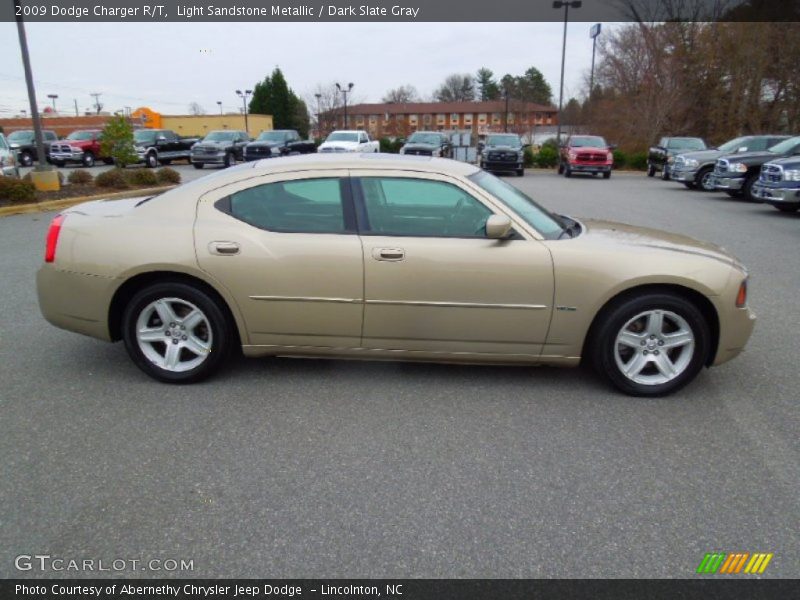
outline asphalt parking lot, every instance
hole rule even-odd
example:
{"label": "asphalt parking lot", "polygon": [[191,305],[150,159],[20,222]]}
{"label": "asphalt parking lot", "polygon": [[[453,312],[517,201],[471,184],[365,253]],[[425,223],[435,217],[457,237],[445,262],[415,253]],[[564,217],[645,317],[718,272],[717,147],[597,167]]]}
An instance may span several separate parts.
{"label": "asphalt parking lot", "polygon": [[546,368],[477,367],[310,360],[238,360],[211,381],[182,388],[148,380],[128,359],[124,349],[53,328],[39,315],[34,284],[50,214],[0,218],[0,459],[0,576],[81,576],[75,573],[17,572],[15,555],[43,553],[71,559],[193,559],[193,572],[141,572],[138,576],[256,577],[692,577],[705,552],[774,552],[766,577],[799,577],[800,385],[800,313],[798,309],[800,216],[714,194],[703,194],[638,174],[615,174],[610,180],[560,177],[539,171],[508,180],[556,211],[576,216],[608,218],[680,232],[721,244],[740,257],[751,270],[750,303],[760,318],[749,346],[739,359],[702,373],[694,383],[673,397],[650,400],[621,396],[587,371]]}

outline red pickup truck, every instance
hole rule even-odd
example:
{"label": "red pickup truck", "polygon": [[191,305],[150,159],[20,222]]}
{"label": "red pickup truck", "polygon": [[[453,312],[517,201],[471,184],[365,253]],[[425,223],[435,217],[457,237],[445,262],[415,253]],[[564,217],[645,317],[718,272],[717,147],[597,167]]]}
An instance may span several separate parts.
{"label": "red pickup truck", "polygon": [[73,132],[64,140],[53,142],[50,146],[49,161],[60,168],[69,163],[79,163],[86,167],[93,167],[97,159],[101,160],[106,164],[112,164],[112,158],[102,156],[99,139],[102,132],[98,130],[78,130]]}
{"label": "red pickup truck", "polygon": [[605,179],[610,179],[613,163],[613,147],[608,145],[603,137],[592,135],[573,135],[561,146],[558,173],[570,178],[573,173],[588,173],[593,175],[601,172]]}

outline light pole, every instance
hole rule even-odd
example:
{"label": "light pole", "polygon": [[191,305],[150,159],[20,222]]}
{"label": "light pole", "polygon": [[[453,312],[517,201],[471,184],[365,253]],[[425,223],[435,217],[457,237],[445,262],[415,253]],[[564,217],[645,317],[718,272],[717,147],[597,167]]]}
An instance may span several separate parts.
{"label": "light pole", "polygon": [[220,101],[216,101],[217,105],[218,104],[220,112],[220,115],[224,114],[223,113],[222,106],[222,102]]}
{"label": "light pole", "polygon": [[317,137],[320,138],[322,137],[322,129],[320,120],[321,116],[321,98],[323,94],[319,93],[314,94],[317,101]]}
{"label": "light pole", "polygon": [[347,102],[347,94],[354,88],[354,83],[348,83],[348,87],[346,89],[342,87],[339,83],[336,83],[336,87],[338,91],[342,93],[344,98],[344,129],[348,128]]}
{"label": "light pole", "polygon": [[242,98],[243,104],[243,111],[245,123],[245,130],[249,136],[248,116],[247,101],[247,97],[252,94],[252,90],[246,90],[243,92],[240,90],[235,90],[236,94]]}
{"label": "light pole", "polygon": [[590,36],[593,40],[592,60],[591,64],[590,79],[590,85],[589,100],[591,100],[594,88],[594,70],[595,64],[596,42],[597,37],[601,34],[601,24],[597,23],[590,28]]}
{"label": "light pole", "polygon": [[52,105],[53,111],[55,114],[56,110],[56,100],[59,96],[56,94],[49,94],[46,96],[52,100]]}
{"label": "light pole", "polygon": [[564,25],[563,30],[562,53],[558,115],[557,132],[557,142],[560,147],[561,144],[561,114],[563,103],[564,72],[565,68],[565,59],[566,39],[568,18],[569,8],[579,9],[582,5],[582,0],[555,0],[552,5],[554,9],[559,9],[564,8]]}
{"label": "light pole", "polygon": [[508,133],[508,127],[509,105],[509,98],[510,94],[507,85],[504,88],[503,94],[505,102],[505,109],[504,128],[504,132]]}

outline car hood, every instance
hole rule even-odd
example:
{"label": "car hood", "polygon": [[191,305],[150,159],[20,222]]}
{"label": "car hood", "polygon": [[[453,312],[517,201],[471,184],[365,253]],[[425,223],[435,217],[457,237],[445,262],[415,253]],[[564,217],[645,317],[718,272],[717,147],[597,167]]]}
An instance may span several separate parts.
{"label": "car hood", "polygon": [[504,145],[492,145],[490,146],[488,145],[484,147],[486,150],[503,151],[520,151],[521,147],[516,146]]}
{"label": "car hood", "polygon": [[722,155],[721,157],[731,162],[740,162],[753,164],[770,161],[776,159],[782,158],[785,156],[766,151],[757,151],[755,152],[743,152],[739,153]]}
{"label": "car hood", "polygon": [[247,143],[247,147],[267,147],[269,148],[281,146],[281,142],[273,141],[255,141]]}
{"label": "car hood", "polygon": [[713,161],[725,154],[723,151],[712,149],[707,150],[684,152],[679,152],[677,155],[697,160],[700,162]]}
{"label": "car hood", "polygon": [[404,149],[413,149],[432,150],[436,150],[441,147],[437,144],[426,143],[418,142],[411,142],[404,145],[403,146]]}
{"label": "car hood", "polygon": [[217,141],[204,141],[200,140],[192,147],[200,149],[205,148],[211,148],[215,149],[220,148],[225,148],[231,146],[233,142]]}
{"label": "car hood", "polygon": [[587,240],[605,244],[629,246],[631,252],[635,252],[637,248],[647,248],[697,255],[712,259],[743,269],[745,269],[738,259],[720,246],[707,242],[700,241],[685,235],[622,223],[602,220],[588,219],[580,221],[586,229],[581,237],[585,236]]}
{"label": "car hood", "polygon": [[350,149],[359,147],[359,142],[337,141],[331,142],[325,142],[320,145],[320,148],[341,148]]}
{"label": "car hood", "polygon": [[568,150],[572,152],[588,152],[607,153],[611,151],[606,147],[579,146],[580,147],[569,147]]}

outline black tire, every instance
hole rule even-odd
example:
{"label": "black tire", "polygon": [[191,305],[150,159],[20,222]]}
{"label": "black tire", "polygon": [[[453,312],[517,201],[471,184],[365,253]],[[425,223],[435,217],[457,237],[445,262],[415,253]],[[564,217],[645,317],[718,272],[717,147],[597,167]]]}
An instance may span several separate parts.
{"label": "black tire", "polygon": [[[651,293],[624,298],[613,304],[597,316],[588,348],[592,364],[599,374],[604,377],[617,389],[632,396],[649,397],[663,396],[676,391],[692,381],[703,367],[710,352],[711,337],[709,326],[702,314],[694,304],[680,296],[670,293]],[[684,319],[694,337],[693,349],[685,346],[666,350],[665,355],[678,363],[685,362],[681,372],[664,383],[644,383],[635,381],[624,374],[617,362],[617,336],[631,320],[648,311],[667,311]],[[646,343],[653,345],[641,349],[642,356],[648,351],[647,365],[643,371],[645,377],[656,376],[661,372],[657,367],[655,354],[662,352],[658,343],[647,336]],[[620,353],[630,353],[630,362],[639,355],[640,350],[619,343]],[[646,336],[646,329],[641,332]],[[673,322],[667,317],[667,322]],[[683,352],[689,353],[684,357]]]}
{"label": "black tire", "polygon": [[145,157],[145,166],[148,168],[156,168],[159,162],[157,156],[155,152],[149,152]]}
{"label": "black tire", "polygon": [[709,166],[699,170],[695,177],[694,188],[706,192],[713,192],[715,188],[713,182],[713,167]]}
{"label": "black tire", "polygon": [[21,153],[19,161],[22,167],[29,167],[33,165],[34,160],[33,156],[30,152],[26,151]]}
{"label": "black tire", "polygon": [[102,161],[105,165],[113,165],[114,163],[114,162],[113,158],[103,158]]}
{"label": "black tire", "polygon": [[227,168],[232,166],[235,165],[235,158],[233,154],[231,153],[227,153],[224,160],[224,168]]}
{"label": "black tire", "polygon": [[563,173],[566,178],[570,178],[572,175],[572,171],[571,169],[568,165],[564,167],[564,171]]}
{"label": "black tire", "polygon": [[159,164],[163,166],[167,166],[171,164],[173,160],[169,159],[162,159],[164,160],[159,160]]}
{"label": "black tire", "polygon": [[742,192],[738,190],[723,190],[727,195],[733,198],[739,198],[742,196]]}
{"label": "black tire", "polygon": [[648,177],[654,177],[656,172],[656,168],[652,165],[648,165],[647,174]]}
{"label": "black tire", "polygon": [[522,169],[517,169],[516,171],[516,175],[519,177],[523,177],[524,175],[524,168]]}
{"label": "black tire", "polygon": [[563,174],[564,172],[564,167],[563,163],[559,162],[557,171],[559,175]]}
{"label": "black tire", "polygon": [[666,164],[662,169],[661,172],[661,179],[665,181],[669,181],[670,180],[669,169]]}
{"label": "black tire", "polygon": [[791,213],[796,212],[800,210],[800,206],[784,205],[773,205],[775,208],[782,212],[787,213]]}
{"label": "black tire", "polygon": [[[137,292],[125,308],[122,321],[123,337],[126,348],[132,360],[143,372],[157,380],[168,383],[193,383],[208,377],[218,369],[230,354],[236,337],[231,323],[227,319],[218,301],[205,292],[189,284],[164,282],[151,285]],[[191,369],[180,371],[165,369],[149,359],[142,349],[137,339],[137,321],[153,302],[167,298],[187,303],[198,309],[206,320],[198,326],[197,335],[201,336],[205,334],[211,345],[208,353],[202,361]],[[152,314],[152,328],[164,327],[170,331],[181,331],[180,322],[176,321],[176,325],[162,323],[156,314]],[[178,340],[178,335],[165,336],[163,346],[165,356],[172,340]],[[180,356],[191,357],[191,351],[178,349]],[[155,342],[152,346],[156,354],[160,353],[156,346],[162,346],[162,342]],[[177,303],[173,306],[182,306]]]}
{"label": "black tire", "polygon": [[609,171],[603,173],[603,178],[606,179],[610,179],[611,175],[611,172]]}
{"label": "black tire", "polygon": [[691,190],[695,190],[697,189],[697,185],[695,183],[691,182],[683,182],[684,185],[687,189]]}
{"label": "black tire", "polygon": [[89,168],[95,166],[95,157],[92,152],[86,151],[88,152],[84,152],[81,162],[82,166]]}
{"label": "black tire", "polygon": [[742,194],[745,199],[750,202],[758,203],[762,203],[762,201],[754,197],[752,193],[752,188],[758,179],[758,174],[752,174],[747,177],[744,184],[742,188]]}
{"label": "black tire", "polygon": [[52,161],[52,164],[57,167],[62,168],[64,167],[66,163],[63,161]]}
{"label": "black tire", "polygon": [[192,163],[195,169],[203,169],[204,165],[203,163]]}

